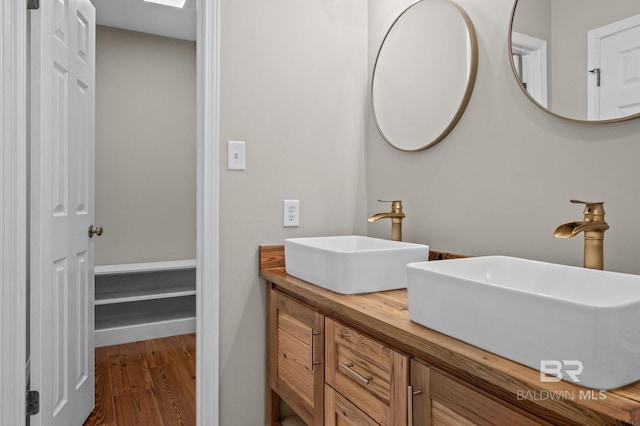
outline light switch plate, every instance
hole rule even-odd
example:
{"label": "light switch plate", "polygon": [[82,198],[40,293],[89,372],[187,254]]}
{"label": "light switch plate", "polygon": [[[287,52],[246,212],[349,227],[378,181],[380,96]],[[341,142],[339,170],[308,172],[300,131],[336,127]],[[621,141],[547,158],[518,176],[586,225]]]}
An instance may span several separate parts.
{"label": "light switch plate", "polygon": [[227,141],[227,152],[228,156],[227,169],[230,170],[246,170],[245,141]]}

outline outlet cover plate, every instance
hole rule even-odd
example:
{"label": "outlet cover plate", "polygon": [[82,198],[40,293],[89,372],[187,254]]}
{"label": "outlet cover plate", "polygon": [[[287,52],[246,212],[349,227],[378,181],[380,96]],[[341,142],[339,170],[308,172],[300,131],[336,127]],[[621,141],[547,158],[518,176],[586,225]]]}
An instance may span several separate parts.
{"label": "outlet cover plate", "polygon": [[299,227],[299,208],[300,210],[299,200],[284,200],[283,207],[283,227]]}

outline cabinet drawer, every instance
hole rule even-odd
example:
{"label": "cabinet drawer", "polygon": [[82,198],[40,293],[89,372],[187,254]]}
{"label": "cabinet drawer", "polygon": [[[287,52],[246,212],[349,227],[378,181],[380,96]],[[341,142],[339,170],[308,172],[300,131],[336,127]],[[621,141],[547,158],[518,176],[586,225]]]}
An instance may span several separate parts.
{"label": "cabinet drawer", "polygon": [[431,422],[426,424],[433,426],[468,425],[496,426],[505,425],[523,426],[542,425],[549,424],[507,403],[502,403],[490,398],[450,377],[431,368],[429,372],[430,416]]}
{"label": "cabinet drawer", "polygon": [[326,342],[326,382],[342,395],[381,425],[403,425],[407,423],[408,358],[367,335],[327,318],[325,322]]}
{"label": "cabinet drawer", "polygon": [[324,426],[349,426],[353,425],[362,426],[377,426],[376,422],[329,386],[325,384],[325,421]]}

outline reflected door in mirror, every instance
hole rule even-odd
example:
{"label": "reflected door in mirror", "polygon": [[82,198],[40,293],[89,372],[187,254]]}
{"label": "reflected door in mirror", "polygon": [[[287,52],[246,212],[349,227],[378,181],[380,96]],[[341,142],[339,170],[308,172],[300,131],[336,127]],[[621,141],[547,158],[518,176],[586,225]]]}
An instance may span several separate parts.
{"label": "reflected door in mirror", "polygon": [[[510,38],[512,67],[516,78],[524,92],[538,106],[554,115],[576,121],[618,121],[640,116],[640,2],[625,0],[516,0],[512,14]],[[545,44],[547,51],[536,53],[541,60],[528,67],[526,63],[529,58],[535,59],[526,52],[527,40],[537,40],[538,45]],[[532,78],[543,85],[531,84],[527,78]]]}

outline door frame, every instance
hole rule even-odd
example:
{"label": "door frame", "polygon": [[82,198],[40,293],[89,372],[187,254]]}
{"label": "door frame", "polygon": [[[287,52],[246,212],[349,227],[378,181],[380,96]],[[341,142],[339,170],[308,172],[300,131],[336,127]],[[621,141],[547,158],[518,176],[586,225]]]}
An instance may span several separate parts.
{"label": "door frame", "polygon": [[27,103],[27,61],[26,52],[27,40],[26,1],[0,0],[0,20],[2,24],[0,38],[0,161],[0,332],[1,339],[0,348],[0,424],[23,426],[25,422],[26,352],[27,320],[26,316],[27,298],[26,288],[27,276],[27,154],[26,135],[27,117],[26,109]]}
{"label": "door frame", "polygon": [[[26,316],[27,300],[27,184],[28,180],[27,155],[27,22],[26,0],[0,0],[0,20],[3,24],[0,32],[0,90],[2,94],[0,104],[0,208],[2,214],[0,221],[0,337],[0,424],[25,426],[26,349],[27,320]],[[196,330],[197,334],[196,363],[196,416],[198,426],[217,426],[219,422],[219,184],[219,0],[197,0],[197,229]]]}
{"label": "door frame", "polygon": [[220,110],[219,58],[220,46],[220,0],[197,0],[197,34],[196,39],[197,57],[197,213],[196,322],[196,417],[198,426],[217,426],[219,422],[219,287],[219,153],[220,149],[219,134]]}
{"label": "door frame", "polygon": [[512,31],[511,38],[512,53],[522,55],[522,59],[527,63],[523,65],[523,73],[526,75],[520,76],[526,83],[526,91],[533,99],[541,105],[546,108],[548,103],[547,88],[548,73],[547,64],[547,41],[524,34]]}

